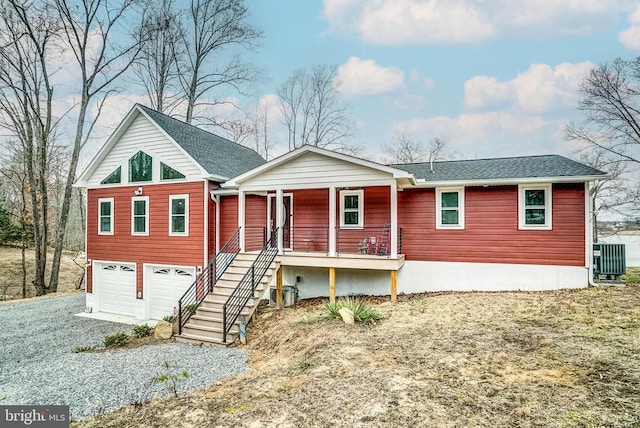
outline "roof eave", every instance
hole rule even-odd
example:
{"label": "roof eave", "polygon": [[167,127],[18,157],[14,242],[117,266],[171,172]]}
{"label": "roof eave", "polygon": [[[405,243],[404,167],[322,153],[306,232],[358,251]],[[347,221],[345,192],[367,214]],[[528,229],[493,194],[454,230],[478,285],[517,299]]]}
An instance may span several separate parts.
{"label": "roof eave", "polygon": [[449,187],[458,186],[508,185],[546,183],[564,183],[587,182],[609,179],[610,175],[600,175],[596,176],[590,175],[585,176],[573,176],[551,177],[529,177],[517,178],[495,179],[454,180],[426,181],[422,179],[417,180],[415,187],[420,188]]}

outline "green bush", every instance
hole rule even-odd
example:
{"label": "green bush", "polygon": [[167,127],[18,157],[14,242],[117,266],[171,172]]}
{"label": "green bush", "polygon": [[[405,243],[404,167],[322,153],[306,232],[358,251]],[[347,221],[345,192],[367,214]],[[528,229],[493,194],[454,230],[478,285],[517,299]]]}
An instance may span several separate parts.
{"label": "green bush", "polygon": [[148,325],[149,324],[145,324],[143,325],[136,325],[133,329],[133,335],[139,338],[145,337],[150,335],[153,331],[153,328]]}
{"label": "green bush", "polygon": [[103,341],[105,347],[119,347],[124,346],[128,343],[129,337],[125,332],[119,332],[114,334],[106,336]]}
{"label": "green bush", "polygon": [[364,301],[357,298],[346,297],[337,299],[335,303],[325,302],[324,304],[326,313],[329,318],[341,318],[339,311],[343,308],[348,308],[354,314],[354,321],[364,323],[372,323],[382,319],[383,317],[380,313]]}
{"label": "green bush", "polygon": [[173,315],[167,315],[163,317],[163,321],[165,321],[170,323],[174,323],[177,319],[177,317]]}

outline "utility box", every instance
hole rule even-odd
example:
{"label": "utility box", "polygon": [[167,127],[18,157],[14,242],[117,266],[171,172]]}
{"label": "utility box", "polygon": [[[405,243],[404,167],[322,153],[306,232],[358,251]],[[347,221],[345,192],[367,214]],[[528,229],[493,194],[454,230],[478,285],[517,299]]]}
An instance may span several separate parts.
{"label": "utility box", "polygon": [[624,244],[617,244],[595,243],[593,246],[593,268],[594,280],[621,281],[620,277],[626,273],[626,256]]}

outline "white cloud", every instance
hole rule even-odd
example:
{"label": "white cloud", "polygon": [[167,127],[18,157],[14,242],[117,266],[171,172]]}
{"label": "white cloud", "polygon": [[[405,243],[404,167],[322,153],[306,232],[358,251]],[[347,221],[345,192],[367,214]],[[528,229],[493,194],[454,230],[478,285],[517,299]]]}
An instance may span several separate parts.
{"label": "white cloud", "polygon": [[619,33],[619,40],[626,48],[636,50],[640,50],[640,5],[638,5],[634,11],[634,12],[630,14],[628,20],[631,24],[629,28]]}
{"label": "white cloud", "polygon": [[374,60],[355,57],[350,57],[346,63],[338,67],[337,77],[341,84],[339,88],[340,92],[346,95],[355,96],[361,96],[374,95],[393,92],[402,87],[404,83],[404,72],[398,68],[393,66],[385,67],[378,65]]}
{"label": "white cloud", "polygon": [[584,77],[594,66],[592,62],[572,63],[561,63],[554,68],[546,64],[534,64],[526,71],[518,75],[513,79],[502,82],[494,77],[484,76],[476,76],[464,83],[465,95],[464,104],[467,109],[475,111],[480,110],[498,110],[515,107],[523,112],[541,114],[568,108],[574,108],[578,95],[576,89]]}
{"label": "white cloud", "polygon": [[454,117],[442,116],[431,118],[417,118],[396,123],[395,129],[403,129],[426,139],[436,136],[442,138],[447,146],[447,151],[456,153],[458,157],[464,158],[514,156],[531,154],[556,153],[563,151],[563,140],[561,134],[562,123],[558,121],[546,120],[538,116],[525,114],[517,114],[505,112],[480,113],[464,114]]}
{"label": "white cloud", "polygon": [[473,0],[450,0],[446,1],[430,0],[324,0],[324,14],[332,30],[358,34],[364,41],[376,45],[395,45],[441,43],[476,43],[501,34],[570,34],[590,32],[596,29],[609,27],[614,24],[619,13],[628,11],[629,3],[624,0],[495,0],[488,2]]}

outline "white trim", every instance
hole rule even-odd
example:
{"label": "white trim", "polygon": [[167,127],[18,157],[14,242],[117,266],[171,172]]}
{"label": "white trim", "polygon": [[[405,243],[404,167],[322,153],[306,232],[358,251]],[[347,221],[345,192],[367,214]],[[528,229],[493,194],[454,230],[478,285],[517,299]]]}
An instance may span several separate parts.
{"label": "white trim", "polygon": [[336,188],[332,185],[329,189],[329,203],[328,201],[329,209],[329,243],[329,257],[335,257],[336,255],[337,240],[336,237]]}
{"label": "white trim", "polygon": [[112,261],[106,260],[92,260],[91,264],[92,272],[92,293],[87,293],[86,306],[91,307],[94,312],[100,312],[100,298],[96,286],[100,270],[97,269],[97,265],[109,265],[113,264],[120,265],[126,265],[133,266],[134,273],[135,301],[138,302],[137,283],[138,279],[137,274],[137,263],[135,262]]}
{"label": "white trim", "polygon": [[[149,196],[136,196],[131,198],[131,236],[149,236],[149,216],[150,212],[149,203]],[[134,210],[135,206],[135,201],[139,201],[144,199],[145,203],[145,232],[135,232]]]}
{"label": "white trim", "polygon": [[489,186],[508,185],[531,184],[539,183],[543,184],[552,183],[581,183],[587,181],[591,181],[599,179],[608,179],[609,175],[601,175],[597,176],[577,176],[555,177],[527,177],[500,179],[455,180],[427,181],[418,178],[416,186],[408,186],[404,188],[410,188],[412,187],[421,188],[452,187],[461,186]]}
{"label": "white trim", "polygon": [[[159,172],[158,181],[161,182],[168,182],[175,183],[180,182],[187,181],[187,175],[183,173],[177,168],[175,168],[167,163],[166,161],[162,160],[158,160],[158,164]],[[184,176],[183,178],[163,179],[162,176],[162,164],[163,164]]]}
{"label": "white trim", "polygon": [[[169,207],[168,211],[169,217],[169,236],[189,236],[189,194],[180,194],[176,195],[169,195]],[[177,232],[173,231],[173,221],[172,204],[174,200],[184,199],[185,201],[185,232]],[[206,212],[206,206],[205,208],[205,214]]]}
{"label": "white trim", "polygon": [[[283,249],[288,250],[293,250],[293,236],[294,232],[293,225],[293,193],[282,193],[282,203],[286,197],[290,197],[289,214],[289,247],[283,247]],[[267,226],[267,239],[271,238],[272,225],[271,224],[271,199],[277,198],[277,194],[271,193],[267,195],[267,218],[266,222]],[[279,225],[277,220],[275,227],[280,227],[283,225]],[[284,214],[280,214],[281,216]],[[284,242],[284,235],[283,240]]]}
{"label": "white trim", "polygon": [[[203,196],[204,204],[203,208],[204,212],[203,233],[203,266],[207,266],[209,260],[209,256],[211,248],[209,246],[209,214],[209,182],[204,179],[204,191]],[[214,241],[215,243],[215,236]]]}
{"label": "white trim", "polygon": [[[135,104],[118,125],[116,129],[109,137],[107,141],[89,163],[73,186],[78,187],[87,187],[88,180],[102,162],[111,151],[113,147],[121,137],[129,128],[138,115],[143,115],[157,130],[185,156],[201,171],[201,178],[220,178],[222,182],[228,177],[217,177],[208,173],[197,161],[160,126],[145,112],[139,104]],[[128,173],[126,178],[128,179]]]}
{"label": "white trim", "polygon": [[[440,187],[436,189],[435,195],[436,209],[436,229],[444,229],[451,230],[449,229],[465,230],[465,187]],[[442,224],[442,193],[454,193],[454,192],[458,194],[458,205],[457,209],[458,213],[458,224]]]}
{"label": "white trim", "polygon": [[[115,218],[114,214],[115,210],[114,205],[114,197],[109,197],[107,198],[98,198],[98,235],[114,235],[115,224],[114,223]],[[110,202],[110,229],[112,229],[108,232],[101,231],[101,217],[102,219],[101,210],[101,202]]]}
{"label": "white trim", "polygon": [[239,191],[237,200],[238,206],[238,211],[237,215],[238,215],[237,225],[240,231],[239,236],[239,242],[240,252],[245,252],[245,241],[246,237],[245,228],[245,195],[244,191]]}
{"label": "white trim", "polygon": [[[522,184],[518,186],[518,230],[552,230],[552,208],[553,192],[551,183],[542,183],[540,184]],[[544,196],[545,204],[540,206],[531,206],[531,208],[525,207],[525,195],[528,190],[544,190]],[[526,224],[525,214],[527,209],[545,209],[545,223],[540,225],[532,224]]]}
{"label": "white trim", "polygon": [[287,153],[240,175],[224,183],[223,187],[232,188],[240,186],[242,182],[268,171],[288,161],[296,158],[308,152],[314,153],[373,169],[383,172],[391,174],[394,179],[401,178],[407,178],[410,182],[415,183],[414,176],[406,171],[351,156],[325,149],[308,145],[306,145]]}
{"label": "white trim", "polygon": [[341,188],[382,187],[398,183],[393,179],[388,179],[386,180],[356,181],[345,181],[337,183],[327,183],[323,182],[303,184],[294,183],[279,185],[269,185],[241,186],[242,190],[248,193],[268,191],[271,191],[279,189],[286,190],[297,190],[320,189],[326,189],[332,187]]}
{"label": "white trim", "polygon": [[396,258],[398,254],[398,205],[397,190],[397,186],[392,185],[390,188],[390,234],[391,258]]}
{"label": "white trim", "polygon": [[[339,203],[340,229],[360,229],[364,227],[364,189],[360,189],[356,190],[339,190]],[[348,208],[349,212],[357,212],[358,218],[358,224],[345,224],[344,215],[347,209],[344,205],[344,198],[347,196],[358,196],[358,206],[357,211]]]}

